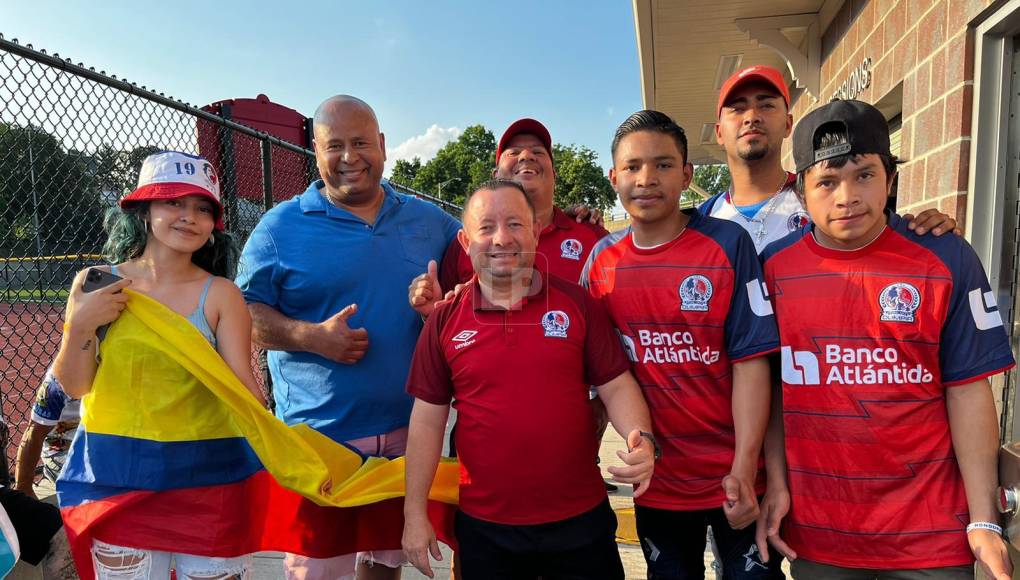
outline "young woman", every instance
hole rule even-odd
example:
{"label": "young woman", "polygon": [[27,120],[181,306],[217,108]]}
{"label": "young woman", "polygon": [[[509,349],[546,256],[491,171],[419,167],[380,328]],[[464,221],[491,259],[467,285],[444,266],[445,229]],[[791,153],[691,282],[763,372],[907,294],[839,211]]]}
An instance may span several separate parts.
{"label": "young woman", "polygon": [[[259,401],[265,402],[251,369],[250,318],[240,291],[232,282],[238,253],[233,240],[223,229],[223,212],[215,170],[207,160],[178,152],[164,152],[149,156],[142,165],[138,188],[120,200],[120,208],[111,209],[104,225],[109,236],[103,252],[113,266],[101,269],[124,279],[89,293],[83,287],[88,270],[80,272],[75,279],[68,298],[62,344],[54,363],[54,372],[70,397],[83,398],[91,391],[97,370],[105,358],[118,356],[117,344],[101,345],[96,332],[117,319],[129,300],[125,288],[152,298],[191,323]],[[167,579],[173,558],[178,579],[221,578],[248,578],[251,566],[251,555],[221,558],[138,549],[92,539],[91,553],[96,579],[122,578]],[[128,452],[123,459],[133,472],[149,469],[158,480],[162,466],[156,461],[140,462]],[[139,388],[146,388],[144,369],[141,365]],[[114,515],[106,525],[116,527],[118,518]],[[93,480],[96,486],[102,485],[101,473]],[[90,412],[101,415],[104,409],[92,408]],[[103,399],[96,397],[93,404],[101,406]],[[230,510],[230,504],[217,509]]]}

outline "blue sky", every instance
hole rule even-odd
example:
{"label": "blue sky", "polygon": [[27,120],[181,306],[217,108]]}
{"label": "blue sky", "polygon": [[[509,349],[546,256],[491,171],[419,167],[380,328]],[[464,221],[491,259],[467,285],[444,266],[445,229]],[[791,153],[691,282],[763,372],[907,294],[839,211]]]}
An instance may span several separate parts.
{"label": "blue sky", "polygon": [[601,165],[609,166],[609,142],[618,123],[641,107],[638,61],[631,3],[625,0],[522,0],[508,4],[484,1],[242,2],[180,2],[169,3],[0,0],[0,33],[105,71],[199,106],[222,99],[266,95],[309,116],[322,98],[337,93],[351,93],[364,99],[376,108],[391,157],[430,156],[441,144],[471,124],[482,123],[497,135],[515,118],[532,115],[546,123],[556,142],[583,144],[598,152]]}

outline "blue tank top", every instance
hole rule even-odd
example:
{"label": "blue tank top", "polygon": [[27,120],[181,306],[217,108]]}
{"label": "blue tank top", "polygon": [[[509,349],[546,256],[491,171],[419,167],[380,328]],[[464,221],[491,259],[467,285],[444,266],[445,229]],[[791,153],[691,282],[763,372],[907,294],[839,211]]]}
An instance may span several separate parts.
{"label": "blue tank top", "polygon": [[[186,318],[202,335],[215,349],[217,345],[217,341],[214,333],[204,313],[204,308],[209,290],[214,279],[214,275],[210,275],[207,280],[201,292],[199,302],[197,308],[190,314]],[[112,265],[110,271],[117,276],[117,265]]]}

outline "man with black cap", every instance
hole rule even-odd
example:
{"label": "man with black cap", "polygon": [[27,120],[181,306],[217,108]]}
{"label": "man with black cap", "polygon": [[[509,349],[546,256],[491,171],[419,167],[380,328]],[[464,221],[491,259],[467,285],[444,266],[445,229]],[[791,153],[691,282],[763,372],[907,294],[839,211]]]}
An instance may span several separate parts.
{"label": "man with black cap", "polygon": [[797,191],[813,223],[768,246],[763,252],[764,270],[780,330],[782,390],[781,409],[770,426],[767,460],[775,471],[786,471],[792,506],[778,541],[776,524],[769,538],[791,558],[794,579],[973,579],[975,557],[988,578],[1009,580],[1011,568],[994,504],[999,423],[987,378],[1014,367],[1014,358],[989,284],[976,254],[962,238],[922,236],[909,230],[907,220],[885,209],[896,171],[885,118],[874,106],[858,101],[835,101],[808,113],[793,133]]}
{"label": "man with black cap", "polygon": [[[790,112],[791,96],[782,72],[772,67],[756,65],[738,71],[723,84],[717,104],[716,139],[725,151],[732,184],[728,191],[715,195],[702,204],[699,209],[703,214],[736,222],[749,232],[759,253],[768,244],[804,227],[811,220],[794,192],[794,175],[782,167],[782,144],[791,132],[794,122]],[[956,221],[931,208],[922,212],[915,221],[911,215],[903,216],[920,235],[930,230],[936,236],[955,229]]]}

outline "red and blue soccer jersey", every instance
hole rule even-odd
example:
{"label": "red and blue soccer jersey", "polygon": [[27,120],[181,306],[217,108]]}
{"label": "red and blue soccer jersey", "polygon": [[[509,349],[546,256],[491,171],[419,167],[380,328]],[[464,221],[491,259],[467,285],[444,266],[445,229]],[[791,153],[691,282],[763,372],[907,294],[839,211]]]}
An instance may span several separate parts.
{"label": "red and blue soccer jersey", "polygon": [[1015,362],[981,263],[968,244],[956,236],[918,236],[908,231],[902,218],[889,213],[889,227],[871,244],[853,252],[822,248],[807,228],[769,246],[763,254],[765,276],[774,300],[780,332],[785,435],[792,506],[783,535],[800,557],[836,566],[887,569],[907,569],[965,565],[973,561],[964,529],[969,520],[967,502],[951,439],[944,391],[1008,370]]}
{"label": "red and blue soccer jersey", "polygon": [[[720,482],[730,471],[734,457],[735,439],[732,412],[732,363],[768,354],[778,348],[778,337],[770,304],[763,294],[762,274],[752,241],[740,225],[690,212],[688,227],[674,241],[646,250],[635,245],[629,229],[611,234],[597,244],[582,275],[582,283],[604,303],[621,337],[650,410],[654,431],[662,450],[650,487],[635,503],[647,507],[675,510],[720,508],[725,498]],[[760,464],[756,492],[764,492],[764,480]]]}

